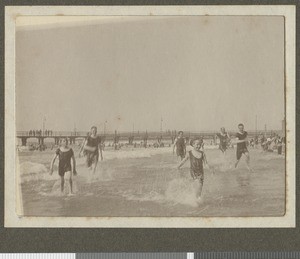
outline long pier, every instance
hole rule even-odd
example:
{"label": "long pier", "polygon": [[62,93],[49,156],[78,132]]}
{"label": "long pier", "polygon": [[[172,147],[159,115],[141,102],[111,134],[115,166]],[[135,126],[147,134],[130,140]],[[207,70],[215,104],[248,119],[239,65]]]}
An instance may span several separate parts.
{"label": "long pier", "polygon": [[[131,132],[116,132],[118,131],[102,133],[98,135],[103,143],[106,141],[111,141],[116,144],[122,141],[128,141],[128,144],[132,144],[136,141],[141,141],[146,142],[150,140],[154,140],[160,143],[164,141],[171,141],[173,144],[178,133],[175,129],[174,131],[154,132],[143,131]],[[21,140],[22,146],[26,146],[28,139],[37,139],[39,144],[43,146],[45,139],[53,139],[55,144],[59,144],[60,139],[64,138],[68,139],[70,144],[75,144],[76,139],[82,139],[88,136],[89,132],[60,131],[54,131],[47,134],[47,135],[43,132],[40,134],[29,134],[29,131],[17,131],[16,137]],[[204,139],[209,139],[216,142],[216,137],[217,131],[207,131],[191,132],[185,131],[184,136],[187,140],[198,137],[202,137]],[[247,131],[249,138],[253,138],[257,136],[258,132],[263,132],[267,137],[273,133],[283,133],[279,130],[266,131]],[[229,131],[229,136],[234,136],[236,132]]]}

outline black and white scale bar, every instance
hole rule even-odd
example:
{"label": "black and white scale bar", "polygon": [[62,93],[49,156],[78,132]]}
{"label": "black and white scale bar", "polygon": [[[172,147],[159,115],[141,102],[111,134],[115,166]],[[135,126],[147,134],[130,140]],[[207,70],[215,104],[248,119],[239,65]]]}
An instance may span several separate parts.
{"label": "black and white scale bar", "polygon": [[300,258],[300,251],[295,251],[293,252],[195,252],[194,255],[194,259],[296,259]]}
{"label": "black and white scale bar", "polygon": [[93,253],[80,253],[76,254],[76,259],[193,259],[189,253],[189,257],[186,253]]}

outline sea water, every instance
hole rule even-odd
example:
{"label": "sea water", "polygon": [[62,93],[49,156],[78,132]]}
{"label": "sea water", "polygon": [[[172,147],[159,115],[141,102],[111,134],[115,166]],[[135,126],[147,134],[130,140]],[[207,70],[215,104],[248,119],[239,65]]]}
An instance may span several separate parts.
{"label": "sea water", "polygon": [[49,175],[50,162],[55,152],[55,150],[18,152],[23,211],[24,215],[31,216],[282,216],[285,211],[285,162],[284,157],[273,153],[263,153],[258,149],[249,149],[250,153],[253,172],[247,170],[244,156],[236,169],[234,168],[235,158],[235,149],[230,149],[224,157],[220,150],[211,148],[205,151],[209,165],[205,170],[204,184],[202,194],[202,204],[197,203],[196,192],[199,187],[198,182],[191,179],[188,160],[181,170],[176,169],[179,161],[170,148],[126,148],[119,150],[106,149],[103,153],[104,160],[99,162],[95,175],[86,168],[84,158],[78,158],[78,147],[74,146],[78,174],[73,179],[74,195],[69,195],[68,180],[65,180],[65,191],[62,195],[60,188],[60,180],[57,170],[57,160],[53,175]]}

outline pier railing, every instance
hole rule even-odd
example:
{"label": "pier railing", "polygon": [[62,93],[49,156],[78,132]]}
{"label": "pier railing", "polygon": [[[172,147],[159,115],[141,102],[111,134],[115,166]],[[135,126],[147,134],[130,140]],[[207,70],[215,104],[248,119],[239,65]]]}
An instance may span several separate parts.
{"label": "pier railing", "polygon": [[[133,136],[139,137],[143,136],[156,137],[160,137],[164,138],[173,137],[177,135],[178,131],[165,131],[161,132],[157,131],[137,131],[133,132],[113,131],[108,131],[106,132],[98,132],[98,136],[107,136],[111,137],[116,135],[120,137],[129,137]],[[85,137],[90,133],[87,131],[51,131],[46,134],[46,132],[39,133],[35,132],[25,131],[17,131],[16,134],[17,137],[46,137],[44,138],[51,137]],[[184,134],[185,137],[189,137],[212,136],[216,135],[219,131],[185,131]],[[280,130],[258,131],[253,131],[249,130],[251,131],[247,131],[250,136],[254,136],[260,134],[260,133],[265,134],[268,136],[274,133],[280,134],[283,132]],[[230,136],[234,136],[236,133],[236,131],[228,131]]]}

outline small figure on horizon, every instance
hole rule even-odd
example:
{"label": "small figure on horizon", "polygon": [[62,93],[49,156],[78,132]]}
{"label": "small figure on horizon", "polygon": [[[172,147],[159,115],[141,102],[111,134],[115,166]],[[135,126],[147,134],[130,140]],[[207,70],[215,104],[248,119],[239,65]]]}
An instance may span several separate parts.
{"label": "small figure on horizon", "polygon": [[276,141],[277,151],[278,155],[281,155],[282,154],[282,150],[283,144],[282,137],[278,135],[277,136]]}
{"label": "small figure on horizon", "polygon": [[254,148],[255,147],[255,143],[253,138],[251,138],[250,141],[249,146],[250,144],[250,147]]}

